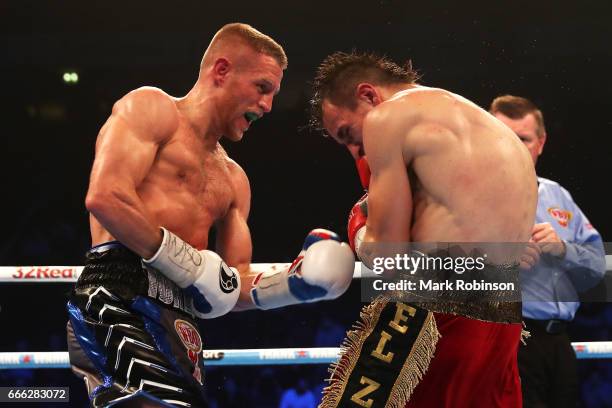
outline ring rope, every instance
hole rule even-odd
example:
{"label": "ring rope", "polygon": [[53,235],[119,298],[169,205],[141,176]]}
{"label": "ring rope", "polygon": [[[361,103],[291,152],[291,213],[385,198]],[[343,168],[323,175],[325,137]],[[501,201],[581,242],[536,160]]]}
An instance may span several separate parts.
{"label": "ring rope", "polygon": [[[206,366],[234,366],[257,365],[293,365],[316,364],[329,364],[336,361],[339,355],[340,348],[334,347],[326,348],[288,348],[266,349],[235,349],[203,350],[202,357],[206,362]],[[39,369],[70,368],[68,352],[1,352],[0,357],[0,369]],[[572,343],[578,359],[612,359],[612,341],[605,341],[601,342],[576,342]]]}
{"label": "ring rope", "polygon": [[[208,366],[265,365],[314,364],[328,364],[336,361],[340,348],[281,348],[279,349],[245,349],[205,350],[202,355]],[[23,283],[75,282],[82,271],[83,266],[0,266],[0,282]],[[0,357],[0,369],[55,368],[70,368],[68,352],[1,352]],[[612,359],[612,340],[601,342],[576,342],[572,343],[578,359]],[[356,262],[353,278],[358,280],[363,276],[373,274],[368,268],[362,266],[361,262]],[[606,262],[608,271],[612,270],[612,255],[606,255]],[[260,263],[253,265],[265,268],[272,265],[282,266],[282,263]]]}
{"label": "ring rope", "polygon": [[[83,269],[83,266],[0,266],[0,282],[12,283],[69,282],[75,282]],[[353,279],[359,279],[363,276],[375,276],[374,273],[360,262],[356,262],[353,275]],[[254,263],[252,266],[258,270],[270,269],[273,265],[280,269],[283,265],[288,267],[290,263]],[[606,255],[606,266],[608,272],[612,272],[612,255]]]}
{"label": "ring rope", "polygon": [[[76,282],[83,269],[83,266],[0,266],[0,282],[7,283],[21,283]],[[364,266],[362,271],[362,262],[355,262],[353,278],[358,280],[363,276],[368,275],[375,276],[371,270]],[[254,263],[253,266],[256,270],[265,270],[269,269],[273,266],[280,269],[284,266],[289,267],[291,263]]]}

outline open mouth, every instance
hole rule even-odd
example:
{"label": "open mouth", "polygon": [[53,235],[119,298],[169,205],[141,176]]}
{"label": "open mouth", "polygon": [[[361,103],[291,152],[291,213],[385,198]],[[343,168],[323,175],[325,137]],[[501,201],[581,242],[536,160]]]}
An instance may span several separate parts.
{"label": "open mouth", "polygon": [[249,125],[253,122],[259,119],[259,115],[253,112],[248,112],[244,114],[244,117]]}

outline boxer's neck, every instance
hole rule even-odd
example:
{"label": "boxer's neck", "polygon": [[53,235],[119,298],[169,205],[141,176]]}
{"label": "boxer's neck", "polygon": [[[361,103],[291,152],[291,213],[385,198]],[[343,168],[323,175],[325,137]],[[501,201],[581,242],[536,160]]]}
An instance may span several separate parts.
{"label": "boxer's neck", "polygon": [[186,96],[177,100],[177,107],[185,117],[197,134],[201,136],[206,140],[210,140],[212,145],[219,141],[223,134],[222,127],[222,118],[219,113],[221,104],[217,102],[218,97],[215,92],[211,92],[196,84],[189,92]]}

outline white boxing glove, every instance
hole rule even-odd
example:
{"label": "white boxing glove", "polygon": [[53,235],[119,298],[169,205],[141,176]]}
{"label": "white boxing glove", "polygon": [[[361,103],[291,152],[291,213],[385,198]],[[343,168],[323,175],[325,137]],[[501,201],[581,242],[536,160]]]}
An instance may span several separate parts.
{"label": "white boxing glove", "polygon": [[212,251],[206,250],[199,251],[171,232],[162,227],[163,237],[160,247],[150,259],[143,259],[143,265],[156,269],[192,296],[192,308],[196,317],[203,319],[211,319],[225,314],[232,310],[237,302],[240,291],[240,277],[235,268],[228,267],[218,254]]}
{"label": "white boxing glove", "polygon": [[262,273],[255,278],[251,295],[253,302],[258,308],[266,310],[301,303],[306,303],[337,298],[347,290],[352,280],[354,269],[354,253],[346,243],[339,242],[339,236],[331,231],[320,229],[315,229],[308,234],[301,252],[288,269],[270,274]]}

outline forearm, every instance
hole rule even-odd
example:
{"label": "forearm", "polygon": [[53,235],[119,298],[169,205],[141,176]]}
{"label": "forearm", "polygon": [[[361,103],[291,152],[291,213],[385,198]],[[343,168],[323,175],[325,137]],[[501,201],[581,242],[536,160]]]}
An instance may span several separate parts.
{"label": "forearm", "polygon": [[243,311],[257,308],[257,306],[254,302],[251,293],[252,288],[255,287],[257,277],[264,273],[269,274],[284,272],[289,268],[290,264],[286,263],[287,264],[257,264],[243,265],[238,268],[241,281],[241,291],[236,305],[232,311]]}
{"label": "forearm", "polygon": [[367,194],[353,207],[349,216],[348,229],[349,242],[358,259],[367,267],[372,269],[376,256],[376,246],[377,238],[373,235],[372,230],[367,228]]}
{"label": "forearm", "polygon": [[575,243],[565,242],[566,251],[564,258],[558,261],[561,267],[563,268],[578,290],[582,291],[594,286],[601,280],[606,271],[605,254],[602,242],[598,240],[592,242],[579,244]]}
{"label": "forearm", "polygon": [[[416,249],[414,244],[410,243],[408,239],[401,241],[387,239],[376,235],[372,228],[365,226],[362,237],[361,244],[356,250],[357,257],[364,265],[370,269],[376,264],[375,260],[380,261],[380,258],[395,258],[399,255],[402,256],[406,255],[413,256],[413,250]],[[386,270],[381,274],[386,278],[391,278],[395,276],[395,269]],[[417,251],[417,257],[422,255]]]}
{"label": "forearm", "polygon": [[373,264],[373,259],[377,256],[375,255],[376,239],[368,229],[365,225],[357,234],[355,237],[355,251],[358,258],[363,264],[370,268],[371,268]]}
{"label": "forearm", "polygon": [[241,282],[241,291],[236,306],[233,310],[238,311],[251,309],[255,307],[251,299],[249,294],[253,281],[257,275],[257,272],[251,270],[252,248],[251,236],[245,219],[237,216],[233,217],[230,216],[230,219],[217,224],[217,238],[215,247],[217,251],[229,266],[236,268],[239,274]]}
{"label": "forearm", "polygon": [[149,258],[156,252],[162,242],[162,234],[158,226],[153,223],[144,205],[136,193],[111,192],[104,194],[89,194],[86,201],[87,208],[95,219],[116,239],[136,253],[144,258]]}

